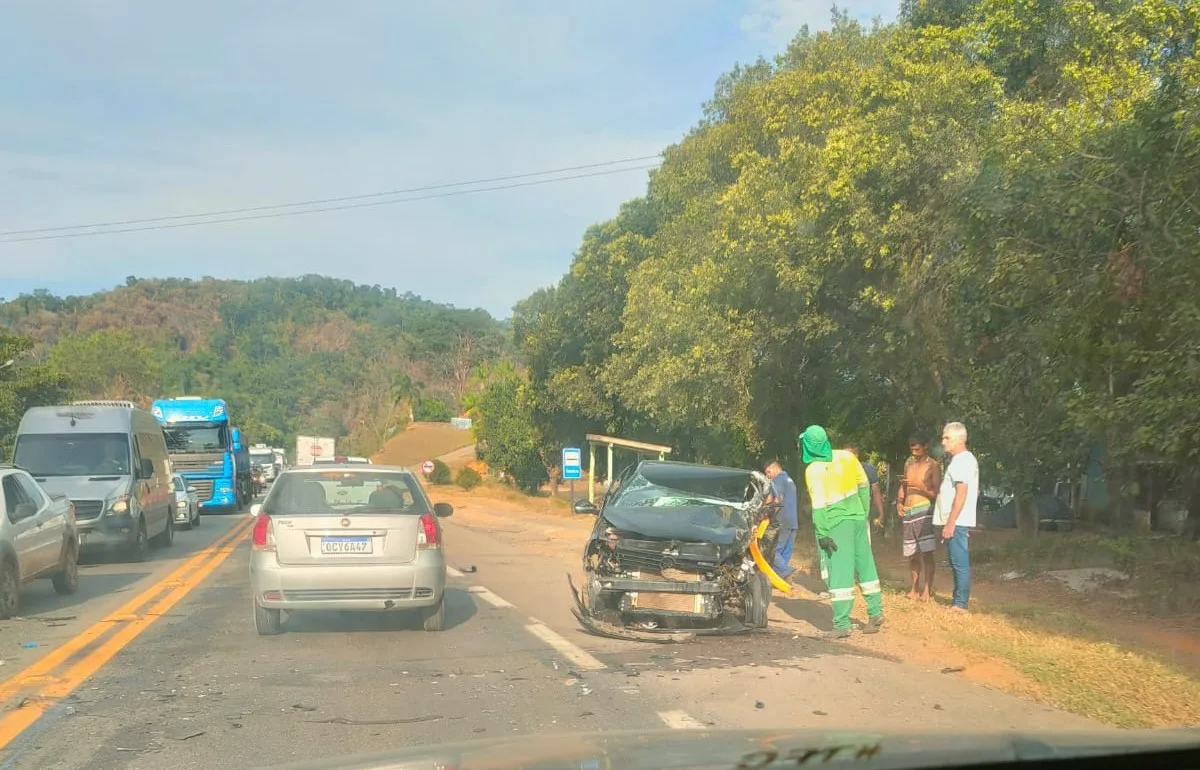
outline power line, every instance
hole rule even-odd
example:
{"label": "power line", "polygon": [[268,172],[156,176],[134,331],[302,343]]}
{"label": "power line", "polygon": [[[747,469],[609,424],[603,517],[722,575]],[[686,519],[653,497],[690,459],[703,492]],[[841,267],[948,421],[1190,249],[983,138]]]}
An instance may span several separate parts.
{"label": "power line", "polygon": [[[655,168],[657,164],[639,166],[558,177],[548,179],[460,190],[387,200],[352,203],[293,211],[274,211],[243,216],[184,222],[168,222],[137,227],[77,232],[53,232],[49,234],[15,238],[0,238],[0,244],[63,239],[210,225],[297,216],[334,211],[373,207],[477,193],[536,186],[571,180],[612,175]],[[433,188],[449,186],[438,185]],[[280,204],[285,205],[303,205],[299,204]]]}
{"label": "power line", "polygon": [[[571,166],[541,171],[408,188],[379,192],[287,203],[256,206],[188,214],[183,214],[75,225],[18,230],[0,231],[0,237],[81,230],[94,228],[115,227],[207,217],[216,217],[338,203],[483,184],[491,184],[525,178],[577,171],[656,159],[661,158],[660,154]],[[21,242],[19,240],[1,242]]]}

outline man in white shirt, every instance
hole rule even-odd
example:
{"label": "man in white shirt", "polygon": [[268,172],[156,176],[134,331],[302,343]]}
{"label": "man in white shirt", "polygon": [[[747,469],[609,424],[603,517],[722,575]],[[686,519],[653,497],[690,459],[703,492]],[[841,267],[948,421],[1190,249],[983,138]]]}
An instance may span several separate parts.
{"label": "man in white shirt", "polygon": [[952,611],[966,612],[970,593],[970,568],[968,543],[969,529],[976,526],[980,476],[977,458],[967,449],[967,429],[961,422],[950,422],[943,429],[941,438],[942,448],[952,457],[941,483],[935,506],[933,527],[941,529],[941,538],[946,544],[953,580]]}

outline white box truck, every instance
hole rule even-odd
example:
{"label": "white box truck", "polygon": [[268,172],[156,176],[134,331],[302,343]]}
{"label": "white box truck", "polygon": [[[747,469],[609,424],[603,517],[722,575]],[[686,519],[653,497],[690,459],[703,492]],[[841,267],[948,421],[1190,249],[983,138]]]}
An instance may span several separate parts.
{"label": "white box truck", "polygon": [[330,457],[335,455],[335,439],[331,437],[308,436],[298,435],[296,446],[296,463],[297,467],[311,466],[316,457]]}

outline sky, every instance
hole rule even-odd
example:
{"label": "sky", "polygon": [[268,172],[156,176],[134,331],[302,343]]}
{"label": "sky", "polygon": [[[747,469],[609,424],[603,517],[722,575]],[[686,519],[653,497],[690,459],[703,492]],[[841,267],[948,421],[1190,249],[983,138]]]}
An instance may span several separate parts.
{"label": "sky", "polygon": [[[482,185],[495,186],[613,170],[620,173],[465,194],[463,186],[341,203],[408,202],[200,226],[162,228],[196,219],[108,227],[157,229],[64,239],[87,230],[26,231],[259,207],[491,179],[655,155],[693,127],[718,77],[738,63],[779,54],[805,23],[813,30],[829,27],[832,4],[826,0],[455,0],[354,0],[336,4],[321,0],[211,0],[201,3],[101,0],[4,0],[4,22],[0,29],[0,235],[0,298],[43,288],[59,295],[85,293],[122,284],[127,276],[249,278],[316,273],[391,288],[462,307],[481,307],[503,319],[516,301],[562,277],[586,227],[614,216],[622,202],[645,192],[647,160]],[[895,18],[897,0],[843,0],[837,4],[862,20]]]}

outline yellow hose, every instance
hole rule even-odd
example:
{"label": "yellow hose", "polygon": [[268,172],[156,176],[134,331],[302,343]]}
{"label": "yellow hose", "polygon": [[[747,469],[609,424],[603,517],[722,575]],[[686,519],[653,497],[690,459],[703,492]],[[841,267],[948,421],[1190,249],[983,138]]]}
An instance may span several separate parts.
{"label": "yellow hose", "polygon": [[768,519],[764,519],[758,526],[750,545],[750,551],[753,559],[758,568],[763,572],[774,587],[786,593],[790,593],[792,587],[775,572],[769,563],[764,557],[759,546],[759,541],[770,523]]}

